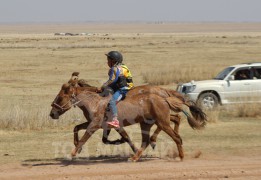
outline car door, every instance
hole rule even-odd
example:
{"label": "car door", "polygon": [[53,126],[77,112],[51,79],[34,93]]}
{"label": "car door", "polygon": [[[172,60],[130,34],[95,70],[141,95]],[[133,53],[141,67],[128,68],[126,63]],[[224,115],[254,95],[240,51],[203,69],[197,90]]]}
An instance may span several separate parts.
{"label": "car door", "polygon": [[[227,103],[232,103],[247,102],[249,97],[250,95],[251,97],[252,85],[251,72],[249,68],[241,68],[234,71],[233,74],[235,78],[232,80],[227,80],[224,84],[224,99],[229,102]],[[241,73],[245,72],[245,76],[240,76]]]}
{"label": "car door", "polygon": [[250,97],[249,101],[254,102],[261,102],[261,67],[252,67],[251,70],[252,70],[252,74],[253,78],[251,82],[251,97]]}

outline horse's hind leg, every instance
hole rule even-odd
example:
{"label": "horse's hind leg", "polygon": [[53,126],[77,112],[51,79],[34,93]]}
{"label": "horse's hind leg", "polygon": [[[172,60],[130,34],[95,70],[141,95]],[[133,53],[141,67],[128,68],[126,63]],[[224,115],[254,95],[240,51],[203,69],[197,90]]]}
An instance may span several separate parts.
{"label": "horse's hind leg", "polygon": [[170,122],[171,120],[174,124],[174,130],[178,135],[179,131],[179,128],[181,117],[179,114],[171,114],[170,117]]}
{"label": "horse's hind leg", "polygon": [[157,128],[154,132],[152,136],[150,138],[150,144],[153,149],[156,147],[156,140],[158,135],[161,131],[161,130],[158,126]]}
{"label": "horse's hind leg", "polygon": [[[181,118],[179,114],[170,114],[170,122],[171,120],[174,124],[174,130],[178,135],[179,129],[179,127]],[[153,149],[155,148],[156,144],[156,140],[159,133],[161,132],[161,128],[157,127],[157,128],[153,134],[150,138],[150,144]]]}
{"label": "horse's hind leg", "polygon": [[132,142],[129,137],[127,133],[123,128],[118,128],[120,129],[115,129],[121,136],[125,143],[126,141],[130,146],[134,153],[136,153],[138,150]]}
{"label": "horse's hind leg", "polygon": [[139,160],[139,159],[141,156],[143,151],[146,149],[150,142],[150,130],[153,124],[146,124],[145,122],[141,122],[140,124],[142,132],[142,143],[141,147],[135,154],[132,158],[129,158],[133,161],[135,161]]}
{"label": "horse's hind leg", "polygon": [[164,125],[163,127],[162,125],[162,130],[168,134],[175,142],[177,146],[179,154],[180,159],[183,160],[184,156],[182,145],[182,140],[180,136],[169,126],[171,125]]}
{"label": "horse's hind leg", "polygon": [[120,133],[121,132],[117,132],[121,135],[121,139],[111,140],[113,141],[109,140],[108,141],[108,137],[111,131],[111,129],[103,129],[103,134],[102,141],[104,144],[115,145],[123,144],[124,143],[128,141],[124,141],[127,139],[123,137]]}
{"label": "horse's hind leg", "polygon": [[108,137],[111,131],[111,129],[103,129],[103,133],[102,142],[105,144],[110,144],[110,140],[109,142]]}

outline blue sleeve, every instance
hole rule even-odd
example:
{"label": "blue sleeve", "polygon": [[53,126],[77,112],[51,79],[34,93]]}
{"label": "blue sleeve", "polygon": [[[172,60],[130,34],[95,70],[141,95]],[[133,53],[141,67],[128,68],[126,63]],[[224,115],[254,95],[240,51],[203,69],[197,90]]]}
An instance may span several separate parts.
{"label": "blue sleeve", "polygon": [[108,76],[109,74],[109,80],[112,80],[114,76],[114,72],[113,67],[109,70]]}
{"label": "blue sleeve", "polygon": [[117,82],[120,74],[120,70],[116,67],[112,67],[109,71],[108,74],[109,78],[107,82],[104,83],[102,87],[104,87],[108,86]]}
{"label": "blue sleeve", "polygon": [[[116,72],[115,77],[112,83],[116,83],[118,80],[120,73],[119,69],[117,67],[116,70],[117,68]],[[112,68],[112,77],[114,72]]]}

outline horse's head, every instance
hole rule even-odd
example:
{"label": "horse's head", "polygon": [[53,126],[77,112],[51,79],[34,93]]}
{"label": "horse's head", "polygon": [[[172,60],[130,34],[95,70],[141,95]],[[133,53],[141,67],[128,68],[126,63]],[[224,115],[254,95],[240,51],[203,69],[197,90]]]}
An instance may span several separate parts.
{"label": "horse's head", "polygon": [[50,116],[54,119],[59,119],[59,116],[66,112],[67,111],[72,107],[74,102],[76,101],[77,89],[76,89],[78,85],[77,81],[78,81],[78,72],[77,74],[73,73],[71,78],[68,83],[63,84],[61,89],[60,91],[54,100],[51,105],[52,107],[50,114]]}

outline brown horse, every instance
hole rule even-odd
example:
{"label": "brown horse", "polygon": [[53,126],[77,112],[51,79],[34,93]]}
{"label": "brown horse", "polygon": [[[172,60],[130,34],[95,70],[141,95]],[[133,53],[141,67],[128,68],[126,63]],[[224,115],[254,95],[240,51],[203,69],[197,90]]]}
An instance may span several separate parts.
{"label": "brown horse", "polygon": [[[150,129],[155,123],[159,129],[165,132],[176,142],[179,153],[179,156],[182,160],[184,156],[182,146],[182,141],[180,137],[170,126],[170,109],[178,112],[183,110],[181,106],[185,103],[175,97],[169,97],[165,99],[154,94],[145,93],[141,94],[135,95],[120,102],[118,107],[119,111],[119,118],[121,127],[136,123],[140,123],[142,131],[147,133],[142,133],[142,147],[138,150],[130,143],[129,138],[123,128],[116,129],[129,143],[136,154],[132,158],[133,162],[139,159],[143,151],[148,145],[150,141],[149,136]],[[103,122],[106,107],[110,98],[111,97],[103,98],[96,93],[89,91],[84,91],[80,88],[71,84],[64,84],[61,90],[52,104],[53,107],[50,114],[52,118],[57,118],[72,107],[74,105],[76,105],[82,109],[84,113],[92,120],[88,123],[86,131],[80,141],[75,142],[76,147],[71,154],[75,156],[77,152],[81,149],[83,145],[91,136],[94,132],[100,128],[107,128],[107,124]],[[194,128],[200,128],[204,126],[206,121],[205,114],[199,109],[196,110],[194,114],[201,119],[201,124],[190,117],[191,121],[196,121],[189,125],[193,124]]]}
{"label": "brown horse", "polygon": [[[157,86],[145,85],[141,85],[143,86],[139,86],[135,87],[128,92],[127,97],[128,98],[130,98],[138,94],[147,93],[155,94],[163,98],[171,97],[173,96],[181,100],[184,104],[188,104],[192,102],[190,101],[186,102],[184,98],[181,94],[176,91],[159,87]],[[84,79],[78,80],[78,78],[79,72],[74,72],[70,81],[69,79],[69,83],[73,82],[80,86],[81,87],[86,87],[90,91],[96,92],[97,88],[97,87],[90,86]],[[102,139],[103,143],[108,144],[120,144],[125,142],[124,138],[113,141],[108,141],[108,136],[111,130],[107,129],[108,130],[104,130]],[[174,131],[178,134],[181,117],[177,114],[170,114],[170,121],[171,121],[175,124],[174,129]],[[75,126],[74,131],[74,141],[78,141],[78,131],[82,130],[87,128],[88,124],[91,120],[86,117],[88,121],[79,125]],[[150,144],[154,150],[156,144],[156,140],[158,135],[161,131],[161,129],[157,127],[157,128],[153,134],[150,139]],[[199,110],[195,106],[191,106],[190,111],[192,112],[193,116],[197,116],[197,120],[202,121],[203,117],[198,116],[199,113],[194,113],[194,112]],[[189,114],[184,111],[183,112],[187,117],[187,119],[191,127],[194,128],[192,123],[195,122],[190,120]]]}

